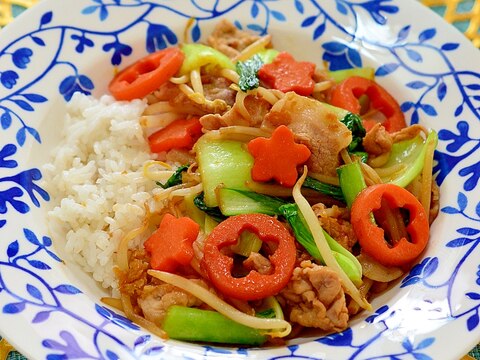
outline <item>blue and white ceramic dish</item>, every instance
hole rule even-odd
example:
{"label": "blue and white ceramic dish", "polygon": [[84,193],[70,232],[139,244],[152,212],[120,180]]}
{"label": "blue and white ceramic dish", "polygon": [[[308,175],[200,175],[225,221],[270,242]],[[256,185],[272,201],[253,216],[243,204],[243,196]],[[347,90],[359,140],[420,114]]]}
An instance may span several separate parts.
{"label": "blue and white ceramic dish", "polygon": [[[480,340],[480,161],[480,53],[459,32],[416,2],[403,0],[188,0],[171,1],[149,0],[44,0],[2,31],[0,41],[0,333],[30,359],[201,359],[209,358],[279,359],[458,359]],[[193,24],[187,31],[188,41],[202,41],[220,18],[228,18],[237,26],[261,34],[272,33],[276,48],[292,51],[299,59],[323,63],[332,70],[373,65],[378,81],[397,97],[410,124],[421,123],[438,131],[439,140],[434,171],[441,190],[441,211],[432,228],[431,241],[424,256],[396,286],[373,302],[374,311],[354,319],[347,331],[329,336],[298,339],[284,347],[262,349],[226,348],[195,345],[158,339],[100,303],[101,292],[92,280],[61,260],[49,235],[45,214],[50,196],[41,186],[41,168],[58,138],[66,103],[75,91],[103,95],[116,66],[123,67],[149,52],[183,41],[185,25],[193,17]]]}

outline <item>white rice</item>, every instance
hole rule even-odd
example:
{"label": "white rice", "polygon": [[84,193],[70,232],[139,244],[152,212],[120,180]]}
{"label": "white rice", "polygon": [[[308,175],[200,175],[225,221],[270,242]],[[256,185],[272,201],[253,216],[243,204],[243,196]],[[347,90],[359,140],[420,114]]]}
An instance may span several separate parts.
{"label": "white rice", "polygon": [[111,97],[107,96],[97,99],[77,93],[72,98],[67,107],[67,114],[64,124],[62,141],[52,154],[53,162],[44,166],[45,186],[51,195],[54,208],[48,214],[48,220],[57,224],[50,228],[60,228],[60,233],[51,234],[55,240],[65,242],[66,261],[74,261],[104,287],[116,289],[117,285],[113,271],[116,250],[122,237],[131,230],[140,226],[145,214],[144,203],[151,198],[155,182],[147,179],[143,176],[143,164],[152,158],[141,127],[138,120],[146,105],[140,100],[129,102],[117,102]]}

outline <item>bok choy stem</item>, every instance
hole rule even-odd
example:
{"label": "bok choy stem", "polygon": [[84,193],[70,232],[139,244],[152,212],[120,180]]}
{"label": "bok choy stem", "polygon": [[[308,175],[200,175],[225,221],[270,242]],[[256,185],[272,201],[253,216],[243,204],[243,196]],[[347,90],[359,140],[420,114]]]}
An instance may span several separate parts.
{"label": "bok choy stem", "polygon": [[175,305],[168,308],[163,324],[163,328],[170,338],[179,340],[208,342],[250,345],[257,346],[263,344],[268,337],[260,332],[262,331],[238,323],[215,311],[187,307]]}

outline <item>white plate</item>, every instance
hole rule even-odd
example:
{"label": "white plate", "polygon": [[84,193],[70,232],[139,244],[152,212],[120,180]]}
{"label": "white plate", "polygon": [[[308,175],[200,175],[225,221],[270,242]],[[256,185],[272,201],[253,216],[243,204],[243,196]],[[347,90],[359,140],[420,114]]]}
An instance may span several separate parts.
{"label": "white plate", "polygon": [[[480,208],[478,186],[480,171],[480,53],[459,32],[416,2],[380,0],[294,1],[231,1],[45,0],[21,16],[0,33],[0,331],[17,349],[32,359],[50,359],[211,358],[334,359],[457,359],[479,342],[480,324]],[[432,228],[430,243],[424,257],[398,285],[373,302],[374,313],[364,313],[343,333],[320,338],[298,339],[288,346],[271,349],[242,349],[199,346],[171,341],[164,342],[146,333],[120,315],[102,306],[99,300],[100,293],[92,280],[75,272],[69,265],[61,262],[50,239],[45,219],[45,210],[49,205],[49,195],[40,188],[41,167],[58,138],[66,99],[77,89],[99,95],[103,93],[116,65],[123,66],[159,47],[183,41],[183,30],[189,18],[196,18],[188,33],[190,40],[203,39],[221,17],[226,17],[242,28],[272,34],[277,48],[291,51],[299,59],[326,63],[332,69],[356,66],[374,66],[379,81],[396,96],[411,123],[419,122],[438,131],[440,139],[435,157],[438,162],[434,170],[441,188],[441,211]]]}

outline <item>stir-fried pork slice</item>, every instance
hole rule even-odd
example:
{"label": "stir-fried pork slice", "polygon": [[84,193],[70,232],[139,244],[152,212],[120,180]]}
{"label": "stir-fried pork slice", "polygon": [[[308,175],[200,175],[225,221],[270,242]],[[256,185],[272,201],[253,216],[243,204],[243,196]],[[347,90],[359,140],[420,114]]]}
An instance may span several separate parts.
{"label": "stir-fried pork slice", "polygon": [[311,171],[336,176],[336,168],[340,165],[339,158],[340,151],[348,146],[352,139],[352,135],[349,129],[337,119],[336,115],[331,112],[317,100],[298,95],[293,92],[289,92],[273,106],[270,112],[265,116],[265,120],[262,126],[269,127],[276,127],[280,125],[286,125],[293,131],[297,138],[309,148],[312,154],[307,164]]}
{"label": "stir-fried pork slice", "polygon": [[259,37],[250,33],[240,30],[227,20],[222,20],[217,25],[207,41],[210,46],[229,56],[227,57],[233,58],[237,56],[241,51],[254,42],[259,39]]}
{"label": "stir-fried pork slice", "polygon": [[229,109],[235,98],[235,92],[226,85],[227,79],[223,81],[219,80],[214,80],[204,85],[204,90],[205,98],[210,101],[198,103],[193,100],[187,95],[175,84],[168,82],[162,85],[158,90],[154,92],[154,101],[168,101],[170,105],[174,108],[173,111],[180,114],[185,114],[201,116],[205,114],[214,113],[222,114]]}
{"label": "stir-fried pork slice", "polygon": [[424,127],[423,126],[418,124],[414,124],[414,125],[409,126],[402,129],[392,134],[393,142],[397,143],[405,140],[412,139],[421,133],[426,131]]}
{"label": "stir-fried pork slice", "polygon": [[[161,324],[169,307],[175,305],[185,306],[190,307],[203,305],[201,301],[192,295],[170,284],[161,284],[159,285],[148,285],[143,288],[142,294],[138,297],[137,301],[146,319],[158,325]],[[199,280],[192,280],[205,287],[207,287],[203,280],[197,279]]]}
{"label": "stir-fried pork slice", "polygon": [[373,155],[379,155],[390,152],[393,144],[393,140],[392,137],[380,123],[376,123],[367,133],[363,140],[362,144],[366,152]]}
{"label": "stir-fried pork slice", "polygon": [[377,123],[368,131],[362,142],[365,151],[373,155],[381,155],[390,152],[393,144],[399,142],[410,139],[415,137],[425,130],[423,126],[416,124],[402,129],[394,133],[388,133],[384,127],[379,123]]}
{"label": "stir-fried pork slice", "polygon": [[206,99],[211,100],[223,100],[227,105],[232,106],[235,102],[236,95],[236,91],[230,88],[231,81],[230,81],[223,77],[219,76],[211,76],[203,75],[202,80],[204,92]]}
{"label": "stir-fried pork slice", "polygon": [[265,257],[259,253],[255,252],[251,252],[248,258],[243,261],[243,266],[248,270],[255,270],[259,273],[263,275],[270,274],[273,272],[273,268],[269,260]]}
{"label": "stir-fried pork slice", "polygon": [[262,98],[252,95],[245,96],[244,102],[236,102],[233,107],[222,115],[216,114],[208,114],[200,118],[200,121],[204,129],[211,130],[215,130],[227,126],[233,126],[235,125],[257,127],[261,124],[265,116],[271,108],[270,104]]}
{"label": "stir-fried pork slice", "polygon": [[340,244],[351,252],[352,247],[357,243],[357,239],[350,222],[348,221],[349,213],[348,209],[339,207],[335,205],[328,209],[323,203],[318,203],[312,207],[319,220],[320,223],[325,231]]}
{"label": "stir-fried pork slice", "polygon": [[289,315],[290,321],[295,322],[303,326],[319,328],[328,332],[338,332],[346,329],[349,317],[344,292],[339,277],[334,271],[327,267],[314,264],[309,261],[303,261],[299,267],[295,268],[291,280],[287,285],[280,293],[280,297],[286,304],[289,311]]}
{"label": "stir-fried pork slice", "polygon": [[141,289],[148,283],[147,276],[147,271],[149,268],[149,260],[146,251],[143,249],[139,249],[133,250],[129,253],[129,270],[126,272],[120,272],[117,274],[119,279],[119,290],[123,293],[132,296],[141,291]]}

